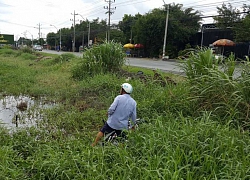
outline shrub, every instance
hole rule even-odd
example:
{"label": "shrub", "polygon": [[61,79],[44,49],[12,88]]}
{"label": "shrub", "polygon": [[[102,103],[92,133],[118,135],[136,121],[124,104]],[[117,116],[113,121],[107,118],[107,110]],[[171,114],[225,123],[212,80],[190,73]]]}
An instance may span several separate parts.
{"label": "shrub", "polygon": [[4,49],[0,49],[0,55],[4,56],[5,57],[16,56],[17,52],[9,48],[2,48]]}
{"label": "shrub", "polygon": [[12,49],[12,46],[8,45],[2,45],[4,46],[0,46],[0,49]]}
{"label": "shrub", "polygon": [[234,125],[240,125],[246,128],[250,128],[249,124],[250,100],[249,95],[250,83],[250,79],[249,72],[250,74],[249,62],[242,65],[243,70],[241,76],[236,77],[236,68],[235,57],[232,55],[227,58],[219,65],[219,62],[214,59],[212,54],[210,50],[204,50],[194,53],[190,57],[184,64],[184,70],[187,75],[190,86],[190,100],[196,103],[196,107],[197,111],[201,113],[204,111],[211,111],[217,120],[218,119],[223,123],[228,123],[229,120]]}
{"label": "shrub", "polygon": [[29,47],[23,47],[25,48],[21,48],[20,50],[22,53],[26,53],[33,54],[33,50]]}
{"label": "shrub", "polygon": [[56,63],[60,63],[68,61],[77,57],[73,54],[71,53],[63,53],[65,54],[61,54],[61,55],[56,57],[55,60]]}
{"label": "shrub", "polygon": [[28,60],[35,60],[36,58],[36,56],[32,54],[28,53],[21,53],[20,57],[23,59]]}
{"label": "shrub", "polygon": [[83,59],[77,66],[76,65],[72,71],[73,75],[73,78],[78,79],[82,79],[86,76],[92,76],[97,74],[111,72],[115,72],[117,71],[124,65],[125,61],[125,53],[123,52],[122,45],[114,42],[105,42],[105,43],[98,45],[94,46],[91,48],[86,50],[83,55]]}
{"label": "shrub", "polygon": [[214,70],[218,69],[218,65],[219,63],[214,57],[211,50],[207,49],[203,49],[205,50],[201,50],[191,51],[188,58],[184,62],[182,65],[182,67],[186,74],[189,80],[193,80],[197,77],[210,74],[209,73],[209,69],[213,69]]}

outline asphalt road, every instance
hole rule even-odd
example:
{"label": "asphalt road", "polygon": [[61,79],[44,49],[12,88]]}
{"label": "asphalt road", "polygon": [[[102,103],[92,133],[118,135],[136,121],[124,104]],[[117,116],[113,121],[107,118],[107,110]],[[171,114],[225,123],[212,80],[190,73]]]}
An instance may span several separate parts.
{"label": "asphalt road", "polygon": [[[140,58],[131,58],[127,57],[126,60],[126,64],[131,66],[147,68],[152,69],[165,71],[170,72],[175,74],[179,74],[184,75],[184,73],[179,66],[179,63],[173,60],[171,60],[163,61],[158,59]],[[65,53],[67,52],[60,52],[49,50],[43,50],[43,52],[55,54],[60,54]],[[72,54],[74,54],[77,56],[82,56],[82,53],[76,52]]]}

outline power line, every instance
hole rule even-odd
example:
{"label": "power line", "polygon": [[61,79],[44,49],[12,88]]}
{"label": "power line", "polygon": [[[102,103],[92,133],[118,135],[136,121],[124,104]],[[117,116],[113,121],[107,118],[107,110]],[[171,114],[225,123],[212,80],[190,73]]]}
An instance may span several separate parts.
{"label": "power line", "polygon": [[26,27],[33,28],[33,26],[26,25],[17,23],[10,22],[5,20],[1,20],[0,18],[0,21],[6,23],[20,26]]}

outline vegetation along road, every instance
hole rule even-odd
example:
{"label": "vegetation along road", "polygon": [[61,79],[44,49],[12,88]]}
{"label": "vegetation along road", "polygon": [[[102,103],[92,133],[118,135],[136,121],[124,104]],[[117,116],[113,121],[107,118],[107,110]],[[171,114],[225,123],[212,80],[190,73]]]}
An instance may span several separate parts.
{"label": "vegetation along road", "polygon": [[[195,51],[181,66],[186,78],[175,74],[155,71],[140,67],[124,66],[124,60],[123,47],[113,42],[106,42],[85,51],[83,58],[79,58],[69,53],[59,55],[51,54],[45,49],[44,53],[36,52],[29,48],[15,50],[7,46],[0,48],[0,115],[0,160],[0,179],[26,179],[30,180],[55,179],[63,180],[67,179],[82,180],[131,179],[135,180],[148,179],[184,180],[217,179],[250,179],[250,139],[249,135],[250,125],[250,63],[246,61],[241,63],[242,74],[237,78],[232,77],[236,69],[235,59],[231,57],[222,62],[215,60],[210,50],[203,49]],[[101,140],[100,144],[92,148],[91,144],[106,118],[107,110],[119,92],[120,86],[124,81],[128,81],[135,88],[131,96],[137,101],[137,116],[145,121],[134,132],[128,131],[126,142],[115,145]],[[177,62],[145,60],[131,58],[129,64],[152,67],[162,67],[178,64]],[[10,124],[9,128],[1,124],[6,122]],[[142,70],[144,74],[138,74],[138,70]]]}
{"label": "vegetation along road", "polygon": [[[148,68],[153,69],[159,69],[159,70],[171,72],[177,74],[183,74],[183,72],[179,66],[179,63],[173,60],[165,61],[160,60],[156,59],[142,58],[131,58],[127,57],[127,62],[125,63],[132,66]],[[67,52],[60,52],[49,50],[43,50],[44,52],[56,54],[69,53]],[[77,53],[73,53],[77,56],[82,56],[82,53],[81,53],[75,52]]]}
{"label": "vegetation along road", "polygon": [[[126,57],[127,61],[126,64],[129,65],[137,67],[140,67],[152,69],[156,69],[181,75],[185,75],[184,71],[183,70],[180,66],[180,62],[179,64],[178,60],[169,60],[163,61],[159,59],[141,58],[136,58]],[[239,66],[237,66],[234,72],[234,73],[233,77],[236,78],[240,76],[241,74],[241,67]],[[51,50],[43,50],[44,52],[53,54],[57,54],[68,53],[63,51],[59,52]],[[74,54],[77,56],[82,56],[82,53],[76,52],[72,54]],[[222,69],[224,68],[220,66],[221,70]]]}

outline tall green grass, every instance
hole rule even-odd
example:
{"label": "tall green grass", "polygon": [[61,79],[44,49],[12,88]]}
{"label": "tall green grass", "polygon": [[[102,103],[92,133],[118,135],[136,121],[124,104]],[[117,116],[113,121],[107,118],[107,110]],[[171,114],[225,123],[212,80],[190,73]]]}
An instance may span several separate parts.
{"label": "tall green grass", "polygon": [[[58,137],[60,133],[52,132],[48,133],[31,129],[29,134],[22,132],[15,133],[13,137],[8,137],[8,141],[4,145],[13,148],[5,149],[5,159],[8,163],[1,167],[3,171],[2,177],[14,178],[19,177],[30,179],[137,179],[242,179],[249,179],[249,148],[250,150],[248,134],[242,134],[237,130],[232,130],[225,126],[209,120],[209,114],[205,115],[200,119],[182,118],[174,118],[170,116],[162,117],[155,117],[154,121],[150,123],[142,125],[139,130],[129,134],[128,142],[122,146],[108,146],[91,148],[89,134],[85,134],[85,138],[69,135],[64,137],[63,133]],[[87,129],[74,133],[79,134],[86,133]]]}
{"label": "tall green grass", "polygon": [[98,74],[110,72],[116,72],[124,65],[125,61],[125,53],[123,52],[122,45],[111,41],[112,42],[106,42],[102,44],[98,45],[96,45],[85,51],[84,51],[83,55],[83,59],[77,66],[76,65],[72,71],[72,75],[74,79],[84,79],[85,77],[92,76]]}
{"label": "tall green grass", "polygon": [[[118,146],[111,145],[91,147],[94,138],[103,124],[102,119],[106,119],[106,112],[115,97],[119,94],[120,85],[128,78],[117,73],[104,73],[86,77],[80,81],[73,80],[71,70],[81,59],[73,58],[68,61],[63,61],[55,64],[54,58],[37,61],[24,59],[20,56],[14,57],[4,57],[0,54],[0,81],[0,90],[6,94],[22,94],[44,96],[51,101],[56,99],[57,105],[51,109],[44,109],[41,115],[43,119],[35,127],[20,129],[10,132],[4,128],[0,128],[0,179],[85,179],[89,180],[96,179],[183,179],[191,180],[200,179],[249,179],[250,173],[250,140],[248,131],[242,131],[242,126],[236,126],[232,129],[231,122],[239,121],[243,114],[238,113],[238,117],[229,115],[225,110],[233,114],[234,110],[244,113],[243,109],[238,108],[247,101],[248,88],[246,88],[248,75],[247,66],[243,65],[246,69],[241,78],[235,79],[224,73],[221,66],[217,67],[209,66],[203,73],[191,72],[198,81],[180,80],[176,85],[170,84],[163,85],[153,80],[152,75],[146,82],[136,76],[128,81],[135,88],[131,96],[137,101],[139,118],[143,118],[148,122],[141,125],[136,131],[128,133],[128,141]],[[224,101],[232,97],[233,102]],[[235,87],[240,87],[236,93]],[[238,106],[232,106],[236,104],[239,99]],[[236,95],[240,95],[237,100]],[[225,106],[222,111],[221,106]]]}
{"label": "tall green grass", "polygon": [[[247,62],[241,65],[237,65],[234,56],[232,55],[227,58],[222,62],[218,63],[214,58],[210,50],[204,50],[197,53],[198,54],[194,54],[183,64],[183,68],[187,74],[188,80],[191,86],[190,91],[190,101],[194,102],[198,113],[202,113],[204,111],[211,111],[215,116],[215,118],[224,123],[231,123],[236,126],[241,125],[245,129],[250,129],[249,122],[249,91],[250,87],[249,80],[250,82],[249,69],[249,63]],[[240,74],[237,69],[241,69],[242,73]]]}

